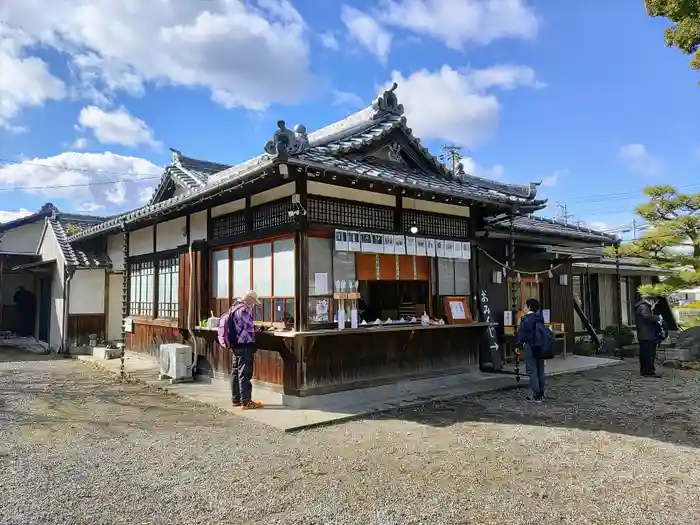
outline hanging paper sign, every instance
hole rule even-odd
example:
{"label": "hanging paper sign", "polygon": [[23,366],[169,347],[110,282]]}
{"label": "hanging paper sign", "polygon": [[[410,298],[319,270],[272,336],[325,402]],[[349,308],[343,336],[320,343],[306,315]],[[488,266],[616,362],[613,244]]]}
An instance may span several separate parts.
{"label": "hanging paper sign", "polygon": [[426,239],[426,255],[429,257],[435,257],[436,253],[435,252],[435,240],[433,239]]}
{"label": "hanging paper sign", "polygon": [[402,235],[394,235],[394,253],[398,255],[402,255],[406,254],[405,237]]}
{"label": "hanging paper sign", "polygon": [[444,241],[445,247],[445,252],[444,257],[446,258],[450,258],[454,257],[454,242],[452,241]]}
{"label": "hanging paper sign", "polygon": [[427,252],[426,251],[426,239],[422,238],[416,238],[416,255],[419,256],[425,256]]}
{"label": "hanging paper sign", "polygon": [[347,231],[348,239],[348,251],[355,252],[360,252],[361,250],[360,233],[355,231]]}
{"label": "hanging paper sign", "polygon": [[406,237],[406,254],[409,255],[416,255],[416,238],[414,237]]}
{"label": "hanging paper sign", "polygon": [[445,244],[443,240],[435,240],[435,244],[436,256],[440,258],[445,257]]}
{"label": "hanging paper sign", "polygon": [[381,234],[372,234],[372,241],[374,248],[374,252],[377,253],[384,253],[383,240],[383,235]]}
{"label": "hanging paper sign", "polygon": [[361,234],[360,232],[361,251],[367,253],[374,253],[374,247],[372,239],[372,234],[363,232]]}
{"label": "hanging paper sign", "polygon": [[394,239],[394,235],[390,234],[383,234],[383,253],[388,254],[394,254],[395,252]]}
{"label": "hanging paper sign", "polygon": [[461,242],[457,241],[455,241],[453,247],[453,257],[459,259],[463,258],[462,257],[462,247]]}
{"label": "hanging paper sign", "polygon": [[462,242],[462,258],[465,259],[470,260],[471,258],[471,244],[468,242]]}
{"label": "hanging paper sign", "polygon": [[344,230],[335,230],[335,251],[348,251],[349,246],[348,241],[348,232]]}

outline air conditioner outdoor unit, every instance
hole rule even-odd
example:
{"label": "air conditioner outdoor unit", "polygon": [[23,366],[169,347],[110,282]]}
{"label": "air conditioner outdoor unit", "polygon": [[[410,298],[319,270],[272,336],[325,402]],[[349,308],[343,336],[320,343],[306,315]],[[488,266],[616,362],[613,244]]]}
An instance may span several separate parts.
{"label": "air conditioner outdoor unit", "polygon": [[160,372],[159,379],[170,379],[171,383],[184,381],[192,379],[192,348],[186,345],[175,343],[161,344],[160,349]]}

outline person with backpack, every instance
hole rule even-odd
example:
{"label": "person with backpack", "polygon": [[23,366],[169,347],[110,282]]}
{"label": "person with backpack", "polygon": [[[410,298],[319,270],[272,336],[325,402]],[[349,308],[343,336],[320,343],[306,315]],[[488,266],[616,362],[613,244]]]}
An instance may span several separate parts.
{"label": "person with backpack", "polygon": [[545,324],[540,312],[540,304],[536,299],[532,298],[526,301],[525,314],[521,319],[517,334],[517,342],[524,346],[524,359],[532,393],[527,399],[532,402],[540,403],[544,400],[545,390],[545,381],[544,360],[554,357],[555,341],[552,332]]}
{"label": "person with backpack", "polygon": [[263,404],[252,400],[252,382],[254,362],[254,357],[256,350],[256,332],[262,329],[254,325],[253,309],[261,304],[255,291],[249,291],[240,298],[234,304],[219,320],[218,337],[219,343],[222,347],[231,349],[232,353],[231,389],[232,395],[232,405],[246,410],[259,408]]}

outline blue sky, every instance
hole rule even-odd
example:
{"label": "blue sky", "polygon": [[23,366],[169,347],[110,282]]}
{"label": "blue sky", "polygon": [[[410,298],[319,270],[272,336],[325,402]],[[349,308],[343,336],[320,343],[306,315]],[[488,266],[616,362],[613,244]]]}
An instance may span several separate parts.
{"label": "blue sky", "polygon": [[205,13],[199,0],[134,4],[101,0],[55,0],[51,12],[40,8],[41,0],[11,0],[0,12],[0,66],[0,219],[34,211],[49,200],[65,211],[82,210],[102,215],[137,206],[146,199],[173,147],[190,156],[232,164],[260,153],[280,118],[316,129],[367,105],[381,88],[395,79],[411,127],[436,154],[445,142],[463,145],[469,172],[510,182],[546,181],[540,191],[551,200],[545,215],[558,215],[557,202],[565,203],[573,217],[597,228],[612,228],[631,222],[633,206],[641,202],[644,185],[670,182],[688,191],[699,191],[700,144],[698,75],[688,67],[688,58],[663,44],[665,21],[648,19],[641,0],[610,2],[596,10],[590,2],[543,0],[332,0],[258,1],[211,0]]}

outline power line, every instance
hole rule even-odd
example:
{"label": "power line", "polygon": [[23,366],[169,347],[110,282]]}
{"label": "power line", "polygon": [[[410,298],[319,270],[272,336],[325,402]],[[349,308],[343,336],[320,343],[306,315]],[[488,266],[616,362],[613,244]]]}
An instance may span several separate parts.
{"label": "power line", "polygon": [[0,187],[0,191],[32,190],[53,189],[87,187],[102,185],[118,184],[125,182],[138,182],[148,180],[159,179],[162,177],[159,176],[155,177],[147,177],[135,179],[126,179],[106,181],[101,181],[77,184],[56,185],[26,186]]}
{"label": "power line", "polygon": [[80,168],[63,165],[57,165],[47,164],[31,161],[20,161],[2,158],[0,158],[0,167],[2,164],[9,165],[26,165],[40,167],[62,171],[67,171],[82,172],[94,174],[109,175],[127,175],[141,179],[144,178],[158,178],[161,176],[155,176],[153,172],[147,173],[140,173],[128,171],[121,171],[121,172],[96,169]]}

